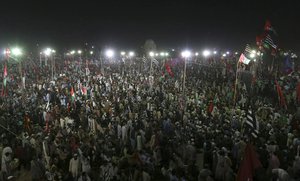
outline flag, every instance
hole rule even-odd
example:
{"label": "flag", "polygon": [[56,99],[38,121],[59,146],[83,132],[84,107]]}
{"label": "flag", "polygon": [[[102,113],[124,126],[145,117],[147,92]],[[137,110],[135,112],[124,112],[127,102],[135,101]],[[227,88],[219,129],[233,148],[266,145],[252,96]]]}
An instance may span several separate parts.
{"label": "flag", "polygon": [[296,88],[297,101],[299,104],[300,100],[300,82],[298,82],[298,84]]}
{"label": "flag", "polygon": [[275,44],[273,40],[269,34],[267,34],[264,40],[265,47],[267,48],[271,47],[276,50],[277,49],[277,45]]}
{"label": "flag", "polygon": [[286,107],[286,102],[284,97],[283,94],[282,90],[280,86],[277,81],[276,79],[275,81],[276,89],[278,94],[278,98],[279,100],[280,106]]}
{"label": "flag", "polygon": [[166,62],[165,65],[166,70],[171,77],[174,77],[174,75],[171,69],[171,67],[169,63],[170,62]]}
{"label": "flag", "polygon": [[211,114],[213,110],[214,106],[213,101],[210,101],[207,111],[210,115]]}
{"label": "flag", "polygon": [[253,146],[254,145],[248,144],[247,145],[245,149],[244,156],[239,168],[237,177],[236,181],[253,181],[253,176],[255,172],[255,170],[261,167],[262,167],[262,165]]}
{"label": "flag", "polygon": [[75,101],[75,93],[72,85],[70,92],[71,96],[71,100],[73,104]]}
{"label": "flag", "polygon": [[245,53],[249,54],[253,53],[252,52],[251,48],[249,44],[246,44],[245,51]]}
{"label": "flag", "polygon": [[1,95],[4,96],[7,94],[7,86],[6,88],[7,82],[7,66],[5,63],[4,67],[3,76],[3,84],[2,91]]}
{"label": "flag", "polygon": [[255,138],[257,138],[259,133],[259,123],[255,118],[255,117],[250,109],[249,108],[246,114],[245,131],[245,132],[249,134]]}
{"label": "flag", "polygon": [[251,60],[249,59],[242,53],[239,59],[240,64],[241,63],[245,63],[244,64],[248,65]]}
{"label": "flag", "polygon": [[266,31],[269,31],[275,33],[273,34],[277,35],[277,33],[271,24],[272,23],[268,20],[267,19],[264,27],[265,32]]}

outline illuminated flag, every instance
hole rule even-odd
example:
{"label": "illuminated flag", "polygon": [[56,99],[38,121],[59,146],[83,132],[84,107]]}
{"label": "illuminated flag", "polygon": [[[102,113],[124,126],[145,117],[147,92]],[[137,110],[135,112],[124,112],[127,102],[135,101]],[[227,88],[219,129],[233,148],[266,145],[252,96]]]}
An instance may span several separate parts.
{"label": "illuminated flag", "polygon": [[239,59],[239,62],[244,64],[248,65],[251,60],[246,57],[244,57],[246,56],[242,53]]}
{"label": "illuminated flag", "polygon": [[271,46],[273,49],[277,49],[277,46],[274,42],[270,35],[268,35],[270,34],[266,35],[266,37],[264,41],[267,46]]}

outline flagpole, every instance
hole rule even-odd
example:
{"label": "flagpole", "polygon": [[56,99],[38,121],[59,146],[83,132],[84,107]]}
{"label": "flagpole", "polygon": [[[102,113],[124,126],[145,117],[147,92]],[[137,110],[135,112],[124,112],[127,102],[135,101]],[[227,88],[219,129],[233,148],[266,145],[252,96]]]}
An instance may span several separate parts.
{"label": "flagpole", "polygon": [[238,77],[239,62],[238,60],[237,63],[236,76],[235,83],[234,94],[233,105],[235,106],[237,95],[237,91]]}

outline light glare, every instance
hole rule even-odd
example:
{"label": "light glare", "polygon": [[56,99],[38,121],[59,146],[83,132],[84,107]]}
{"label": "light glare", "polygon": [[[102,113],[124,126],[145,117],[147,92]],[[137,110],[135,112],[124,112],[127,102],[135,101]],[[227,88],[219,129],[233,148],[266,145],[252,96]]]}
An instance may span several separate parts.
{"label": "light glare", "polygon": [[13,55],[17,56],[22,55],[22,53],[21,49],[16,47],[17,48],[13,48],[11,52],[12,52]]}
{"label": "light glare", "polygon": [[153,57],[155,55],[154,52],[149,52],[150,57]]}
{"label": "light glare", "polygon": [[208,50],[204,50],[203,52],[203,56],[206,57],[207,57],[212,53]]}
{"label": "light glare", "polygon": [[108,50],[106,51],[106,55],[108,58],[112,58],[114,55],[114,51],[112,50]]}
{"label": "light glare", "polygon": [[187,58],[191,56],[191,52],[187,50],[186,50],[181,53],[182,57]]}

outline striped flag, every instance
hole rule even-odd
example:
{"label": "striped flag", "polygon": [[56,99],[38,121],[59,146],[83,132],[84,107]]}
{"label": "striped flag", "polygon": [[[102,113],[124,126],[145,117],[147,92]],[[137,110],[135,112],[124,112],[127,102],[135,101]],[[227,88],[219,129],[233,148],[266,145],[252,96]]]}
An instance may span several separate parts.
{"label": "striped flag", "polygon": [[249,134],[255,138],[257,138],[259,133],[259,123],[255,118],[255,116],[253,114],[251,110],[248,110],[246,114],[245,131]]}
{"label": "striped flag", "polygon": [[252,52],[250,45],[248,44],[246,44],[245,51],[246,54],[251,54],[252,53],[251,50]]}
{"label": "striped flag", "polygon": [[268,35],[270,34],[266,35],[264,42],[266,45],[270,46],[274,49],[277,49],[277,46],[274,42],[270,35]]}
{"label": "striped flag", "polygon": [[245,63],[244,64],[248,65],[251,60],[249,59],[242,53],[239,59],[240,64],[241,63]]}

